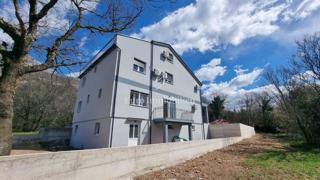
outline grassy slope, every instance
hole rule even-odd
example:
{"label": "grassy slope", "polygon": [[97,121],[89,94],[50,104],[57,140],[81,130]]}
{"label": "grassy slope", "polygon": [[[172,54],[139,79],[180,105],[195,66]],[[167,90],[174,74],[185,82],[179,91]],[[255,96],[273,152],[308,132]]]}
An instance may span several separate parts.
{"label": "grassy slope", "polygon": [[274,136],[288,145],[281,149],[274,149],[261,153],[254,155],[249,156],[244,163],[247,168],[251,169],[250,173],[247,177],[255,179],[320,179],[320,149],[306,145],[302,141],[295,139],[283,135]]}

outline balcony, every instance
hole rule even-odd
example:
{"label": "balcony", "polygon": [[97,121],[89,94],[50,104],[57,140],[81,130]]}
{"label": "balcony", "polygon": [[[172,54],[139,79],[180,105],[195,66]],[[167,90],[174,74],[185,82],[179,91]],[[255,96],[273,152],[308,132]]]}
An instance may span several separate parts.
{"label": "balcony", "polygon": [[193,123],[193,113],[190,111],[188,111],[183,109],[171,108],[161,107],[157,107],[153,109],[152,114],[153,119],[155,123],[160,122],[168,122],[177,123],[188,124]]}

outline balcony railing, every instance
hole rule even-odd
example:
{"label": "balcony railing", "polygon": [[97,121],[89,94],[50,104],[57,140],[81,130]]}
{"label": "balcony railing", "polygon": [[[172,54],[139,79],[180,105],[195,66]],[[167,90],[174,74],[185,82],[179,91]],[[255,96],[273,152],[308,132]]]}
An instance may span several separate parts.
{"label": "balcony railing", "polygon": [[189,120],[193,120],[193,113],[189,111],[183,109],[179,109],[175,108],[173,109],[161,107],[158,107],[154,108],[152,113],[153,119],[162,119],[169,118],[174,119]]}

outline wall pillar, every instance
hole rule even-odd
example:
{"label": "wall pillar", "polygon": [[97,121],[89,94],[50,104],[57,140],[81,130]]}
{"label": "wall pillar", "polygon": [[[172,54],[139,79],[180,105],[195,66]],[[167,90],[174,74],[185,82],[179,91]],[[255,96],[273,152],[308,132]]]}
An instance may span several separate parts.
{"label": "wall pillar", "polygon": [[164,123],[163,126],[163,142],[166,143],[168,142],[168,124]]}
{"label": "wall pillar", "polygon": [[192,136],[192,124],[188,124],[188,129],[189,137],[189,141],[192,141],[193,137]]}

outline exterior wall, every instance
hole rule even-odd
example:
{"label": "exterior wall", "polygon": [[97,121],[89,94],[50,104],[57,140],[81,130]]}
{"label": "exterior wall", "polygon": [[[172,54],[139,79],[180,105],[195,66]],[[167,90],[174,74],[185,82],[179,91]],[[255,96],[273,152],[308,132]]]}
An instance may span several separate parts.
{"label": "exterior wall", "polygon": [[255,131],[253,127],[238,123],[233,123],[235,124],[229,124],[213,125],[209,125],[209,130],[210,138],[219,138],[232,137],[236,137],[241,136],[246,138],[249,137],[253,136],[255,133]]}
{"label": "exterior wall", "polygon": [[[115,117],[121,117],[128,118],[126,117],[141,119],[149,119],[149,108],[138,107],[130,105],[130,91],[134,90],[148,94],[149,94],[149,90],[150,82],[149,84],[150,74],[150,43],[146,41],[137,40],[119,35],[117,37],[117,45],[121,50],[120,64],[119,68],[118,81],[116,96],[115,113]],[[134,57],[146,63],[146,73],[144,74],[134,71],[133,69]]]}
{"label": "exterior wall", "polygon": [[[193,137],[194,140],[198,140],[203,139],[202,116],[201,112],[200,97],[200,90],[198,90],[196,94],[194,91],[194,86],[196,85],[200,86],[185,68],[174,54],[169,48],[158,45],[153,45],[153,68],[157,69],[161,72],[167,72],[173,75],[174,80],[173,84],[169,84],[162,81],[153,80],[153,86],[152,93],[153,102],[152,106],[153,110],[159,107],[163,107],[163,99],[171,100],[176,102],[176,108],[187,111],[191,111],[192,105],[196,104],[196,109],[193,116],[195,131],[192,131]],[[176,135],[189,140],[188,127],[189,126],[185,125],[175,131],[171,130],[168,131],[169,139],[167,140],[171,141],[173,136]],[[163,60],[161,55],[163,51],[167,51],[171,52],[174,56],[173,63]],[[161,139],[153,136],[152,143],[163,142],[162,138],[163,132],[162,126],[160,123],[159,127],[152,131],[153,134],[156,131],[161,131],[157,134],[161,135]],[[180,134],[176,132],[180,130]]]}
{"label": "exterior wall", "polygon": [[[115,49],[103,57],[104,58],[101,62],[97,64],[97,70],[95,73],[93,68],[86,74],[82,77],[79,86],[77,96],[77,100],[75,104],[73,119],[73,129],[71,139],[71,145],[77,148],[96,148],[107,147],[109,142],[109,137],[111,116],[112,92],[113,92],[115,75],[117,56],[118,58],[118,51],[119,50]],[[94,128],[96,122],[100,122],[100,135],[94,135]],[[78,101],[82,101],[81,111],[78,113],[77,111]],[[101,98],[98,98],[99,88],[102,88]],[[86,77],[86,81],[84,87],[82,87],[82,82],[84,77]],[[90,101],[87,105],[87,97],[90,93]],[[76,124],[78,127],[77,134],[75,134],[75,128]]]}
{"label": "exterior wall", "polygon": [[[130,94],[131,90],[142,92],[150,95],[150,73],[154,67],[162,72],[168,72],[174,75],[174,81],[173,85],[164,82],[152,81],[152,111],[157,107],[163,107],[163,99],[168,99],[176,101],[176,108],[187,111],[191,111],[192,104],[196,106],[196,110],[193,114],[194,126],[195,131],[192,131],[194,140],[199,140],[204,138],[200,100],[200,90],[194,93],[194,85],[200,86],[194,78],[186,69],[182,63],[178,60],[179,57],[175,56],[173,62],[163,61],[161,54],[165,50],[170,52],[170,49],[161,45],[152,44],[147,41],[126,37],[118,34],[115,38],[115,42],[118,49],[114,50],[106,56],[97,65],[99,69],[95,73],[92,68],[86,75],[86,83],[85,87],[81,87],[82,81],[80,84],[75,110],[73,124],[73,130],[78,124],[77,136],[73,131],[71,143],[74,147],[83,148],[106,147],[110,145],[114,147],[128,146],[129,130],[129,122],[136,121],[141,122],[140,127],[140,140],[138,144],[146,144],[150,143],[150,130],[152,133],[151,143],[163,143],[163,128],[161,124],[152,125],[152,131],[150,128],[149,112],[150,107],[139,107],[130,105]],[[188,128],[187,124],[183,126],[179,125],[177,127],[169,131],[169,142],[175,135],[187,139],[189,138]],[[104,129],[100,126],[101,131],[106,131],[114,135],[110,136],[106,133],[107,138],[100,136],[93,136],[95,123],[98,121],[108,121],[103,123]],[[135,58],[146,63],[145,73],[140,73],[133,70],[133,64]],[[95,101],[99,87],[103,87],[103,96],[99,101]],[[77,113],[77,106],[80,99],[82,102],[82,109],[80,113]],[[87,106],[86,99],[88,94],[90,94],[90,102]],[[115,97],[114,114],[112,113],[113,99]],[[150,66],[153,58],[153,68]],[[114,96],[111,92],[115,91]],[[119,68],[117,77],[117,68]],[[119,67],[116,66],[118,61]],[[153,55],[151,58],[151,51]]]}
{"label": "exterior wall", "polygon": [[129,124],[131,123],[135,123],[139,124],[139,131],[140,137],[138,143],[138,145],[149,144],[149,121],[145,120],[130,120],[123,118],[115,118],[114,121],[114,125],[112,147],[123,147],[128,146],[129,128]]}
{"label": "exterior wall", "polygon": [[[105,119],[91,120],[79,123],[75,123],[78,124],[78,129],[76,134],[75,132],[75,128],[73,128],[72,136],[71,141],[71,145],[76,148],[83,149],[103,148],[108,147],[109,137],[109,133],[111,118],[103,118]],[[96,122],[100,123],[100,133],[97,135],[94,134],[95,124]]]}
{"label": "exterior wall", "polygon": [[46,179],[51,180],[66,179],[89,180],[112,179],[127,179],[138,174],[146,173],[152,169],[157,169],[161,167],[166,167],[177,164],[190,159],[194,158],[210,151],[216,150],[241,141],[244,137],[234,137],[232,138],[224,138],[208,140],[203,140],[187,142],[168,143],[138,146],[134,147],[108,148],[90,150],[72,151],[68,151],[52,153],[47,153],[0,157],[0,179],[13,180],[25,180]]}

